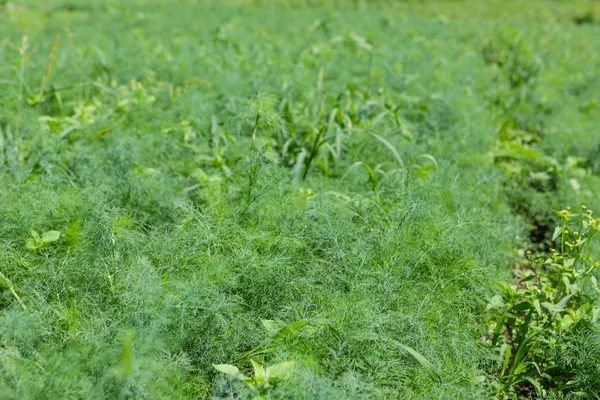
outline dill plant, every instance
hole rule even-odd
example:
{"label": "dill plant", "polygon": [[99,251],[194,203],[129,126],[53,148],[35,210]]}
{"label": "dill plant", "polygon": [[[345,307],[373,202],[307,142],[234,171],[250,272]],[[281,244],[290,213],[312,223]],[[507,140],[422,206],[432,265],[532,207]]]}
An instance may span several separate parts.
{"label": "dill plant", "polygon": [[[592,143],[597,111],[593,104],[596,31],[551,14],[565,9],[554,3],[538,16],[553,22],[521,25],[532,51],[543,47],[543,68],[532,70],[528,83],[512,90],[506,74],[491,78],[479,53],[481,37],[497,35],[496,24],[473,9],[446,4],[434,12],[428,4],[356,4],[360,9],[329,1],[277,3],[268,7],[234,0],[188,4],[153,1],[110,3],[26,2],[5,5],[0,17],[0,270],[0,362],[0,398],[200,398],[261,395],[289,399],[447,398],[477,399],[495,396],[498,378],[485,374],[497,360],[497,346],[481,346],[478,340],[486,320],[485,301],[495,280],[508,281],[507,255],[526,244],[526,226],[507,201],[507,176],[499,165],[533,166],[524,174],[541,171],[518,155],[495,162],[493,151],[514,147],[530,136],[505,132],[506,142],[497,147],[498,131],[485,100],[489,85],[505,85],[509,97],[528,101],[502,115],[547,123],[542,140],[523,149],[566,165],[565,152],[577,160],[577,168],[557,168],[553,190],[533,200],[536,211],[548,209],[548,202],[591,201],[597,188]],[[569,341],[569,352],[551,355],[581,390],[591,390],[598,381],[597,338],[592,329],[583,329]],[[293,361],[293,373],[256,390],[267,367]],[[234,364],[253,387],[233,381],[212,366]],[[529,64],[529,54],[521,48],[510,74]],[[496,2],[493,6],[511,24],[523,24]],[[510,45],[499,39],[497,51],[511,58]],[[536,96],[518,97],[513,90],[535,90]],[[580,190],[566,190],[569,179],[577,179]],[[551,110],[537,107],[537,94]],[[523,9],[541,10],[529,2]]]}

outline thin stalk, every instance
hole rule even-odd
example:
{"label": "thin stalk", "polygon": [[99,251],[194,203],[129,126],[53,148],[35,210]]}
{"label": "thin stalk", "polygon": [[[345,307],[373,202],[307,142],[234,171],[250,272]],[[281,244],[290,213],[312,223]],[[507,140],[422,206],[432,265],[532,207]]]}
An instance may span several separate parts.
{"label": "thin stalk", "polygon": [[326,126],[324,123],[319,131],[312,144],[308,159],[307,160],[304,173],[302,179],[306,180],[307,175],[312,162],[320,146],[320,140],[325,130]]}
{"label": "thin stalk", "polygon": [[249,207],[252,195],[252,191],[256,175],[257,170],[256,165],[254,162],[256,154],[256,147],[255,143],[257,131],[260,123],[261,117],[260,111],[257,113],[255,121],[252,132],[251,153],[252,160],[251,161],[248,177],[248,181],[247,202]]}
{"label": "thin stalk", "polygon": [[19,52],[21,56],[18,70],[19,88],[18,115],[16,123],[16,127],[15,132],[19,133],[21,123],[23,106],[24,94],[26,88],[25,77],[25,66],[29,44],[27,36],[23,36],[21,44],[19,48]]}
{"label": "thin stalk", "polygon": [[367,93],[371,94],[370,93],[372,77],[373,54],[373,52],[372,51],[370,52],[369,53],[368,69],[367,80]]}
{"label": "thin stalk", "polygon": [[256,116],[255,124],[254,124],[252,136],[252,148],[254,148],[255,140],[258,127],[260,122],[260,118],[261,116],[259,112],[258,112]]}
{"label": "thin stalk", "polygon": [[56,59],[57,54],[60,41],[60,32],[55,39],[52,46],[48,59],[45,72],[42,81],[40,88],[39,98],[40,103],[44,94],[47,82],[52,70],[52,67]]}
{"label": "thin stalk", "polygon": [[565,232],[564,234],[566,227],[566,222],[564,217],[561,217],[562,232],[561,233],[561,254],[564,254]]}
{"label": "thin stalk", "polygon": [[0,283],[1,283],[6,287],[7,287],[15,299],[21,306],[24,311],[28,310],[27,309],[25,305],[22,301],[20,297],[16,292],[14,289],[12,282],[4,275],[0,271]]}

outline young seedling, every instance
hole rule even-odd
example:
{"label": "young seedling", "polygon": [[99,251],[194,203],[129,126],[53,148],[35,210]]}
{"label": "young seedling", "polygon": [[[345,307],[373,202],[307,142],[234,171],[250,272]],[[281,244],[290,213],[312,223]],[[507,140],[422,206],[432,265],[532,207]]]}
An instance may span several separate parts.
{"label": "young seedling", "polygon": [[324,142],[320,140],[327,125],[322,125],[315,138],[311,147],[310,151],[306,160],[305,167],[302,179],[305,181],[310,167],[320,147]]}
{"label": "young seedling", "polygon": [[260,128],[264,128],[268,131],[278,131],[284,128],[280,116],[275,109],[276,101],[275,97],[260,92],[256,97],[247,102],[248,110],[241,114],[240,120],[246,121],[252,118],[254,122],[252,127],[250,155],[251,159],[248,176],[248,186],[246,196],[247,207],[249,207],[253,200],[252,193],[256,180],[259,168],[259,161],[260,155],[256,143],[257,134]]}
{"label": "young seedling", "polygon": [[44,101],[44,95],[48,79],[52,71],[52,68],[57,56],[61,36],[60,32],[56,37],[52,45],[51,50],[48,57],[48,61],[46,67],[45,72],[43,76],[39,92],[37,95],[32,95],[26,100],[31,106],[39,104]]}
{"label": "young seedling", "polygon": [[363,166],[367,172],[370,184],[375,195],[376,201],[379,202],[379,187],[378,180],[372,168],[367,164],[363,162],[356,162],[351,166],[346,174],[342,178],[343,181],[350,173],[355,167]]}
{"label": "young seedling", "polygon": [[44,246],[57,241],[60,239],[61,235],[59,231],[50,231],[44,232],[41,236],[35,231],[31,231],[31,238],[27,239],[26,246],[28,249],[34,250],[38,249]]}
{"label": "young seedling", "polygon": [[253,376],[249,377],[242,373],[237,366],[229,364],[212,364],[215,369],[229,377],[234,381],[241,382],[245,384],[252,392],[254,396],[253,399],[258,400],[263,399],[275,382],[288,379],[292,376],[295,365],[292,361],[283,362],[267,367],[263,366],[254,360],[250,360],[253,371]]}

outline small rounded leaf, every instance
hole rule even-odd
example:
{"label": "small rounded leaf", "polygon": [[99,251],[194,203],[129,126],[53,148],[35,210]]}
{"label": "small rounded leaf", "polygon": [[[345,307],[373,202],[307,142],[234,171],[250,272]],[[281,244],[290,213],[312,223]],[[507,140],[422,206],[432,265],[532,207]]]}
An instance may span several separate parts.
{"label": "small rounded leaf", "polygon": [[240,373],[239,369],[235,366],[228,364],[219,364],[217,365],[213,364],[213,367],[220,372],[230,376],[236,376]]}
{"label": "small rounded leaf", "polygon": [[59,240],[61,235],[59,231],[47,231],[42,234],[42,242],[45,243],[50,243],[55,242]]}
{"label": "small rounded leaf", "polygon": [[218,365],[213,364],[213,367],[220,372],[221,372],[229,376],[234,379],[237,379],[243,381],[247,379],[247,377],[243,374],[240,371],[236,366],[228,364],[216,364]]}

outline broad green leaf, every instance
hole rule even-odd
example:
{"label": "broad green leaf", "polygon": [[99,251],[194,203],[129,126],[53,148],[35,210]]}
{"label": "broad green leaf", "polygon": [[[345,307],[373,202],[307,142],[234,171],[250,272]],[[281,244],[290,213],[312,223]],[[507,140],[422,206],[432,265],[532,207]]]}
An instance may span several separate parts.
{"label": "broad green leaf", "polygon": [[122,348],[120,356],[120,362],[118,368],[118,372],[120,379],[125,379],[130,376],[134,369],[134,362],[133,353],[135,334],[131,331],[129,331],[124,334]]}
{"label": "broad green leaf", "polygon": [[266,368],[266,373],[269,378],[272,379],[284,380],[290,378],[293,372],[295,365],[294,361],[286,361],[288,362],[283,362],[270,366]]}
{"label": "broad green leaf", "polygon": [[377,194],[378,182],[378,181],[374,172],[370,166],[363,162],[360,162],[360,161],[353,164],[344,175],[341,180],[344,180],[354,168],[355,168],[362,165],[367,171],[369,178],[369,182],[371,183],[373,191]]}
{"label": "broad green leaf", "polygon": [[42,234],[42,241],[44,244],[49,243],[55,242],[59,240],[61,235],[59,231],[47,231]]}
{"label": "broad green leaf", "polygon": [[276,322],[272,320],[261,320],[261,323],[270,335],[271,334],[275,333],[277,330],[276,326]]}
{"label": "broad green leaf", "polygon": [[523,157],[530,160],[534,160],[540,158],[540,153],[528,147],[513,142],[508,145],[507,149],[515,155],[515,158],[520,158],[519,156]]}
{"label": "broad green leaf", "polygon": [[262,382],[267,379],[267,374],[264,367],[257,362],[253,360],[250,360],[253,367],[254,373],[254,378],[257,384],[258,383]]}
{"label": "broad green leaf", "polygon": [[248,378],[243,374],[240,371],[236,366],[228,364],[216,364],[218,365],[213,364],[213,367],[220,372],[221,372],[233,378],[234,379],[243,380]]}
{"label": "broad green leaf", "polygon": [[557,227],[556,227],[552,237],[552,241],[554,241],[557,237],[561,235],[563,231],[563,228],[559,226]]}
{"label": "broad green leaf", "polygon": [[395,147],[385,138],[381,136],[371,132],[368,132],[376,139],[387,147],[392,153],[396,159],[398,163],[401,168],[404,168],[404,164],[402,159]]}
{"label": "broad green leaf", "polygon": [[534,304],[535,309],[539,315],[542,315],[542,312],[540,303],[539,299],[535,299],[533,304]]}
{"label": "broad green leaf", "polygon": [[434,365],[421,354],[412,348],[401,343],[396,341],[393,342],[402,349],[406,351],[413,356],[413,357],[430,375],[434,376],[438,375],[435,368]]}
{"label": "broad green leaf", "polygon": [[492,345],[497,345],[498,339],[504,325],[504,321],[505,321],[507,315],[505,314],[501,316],[501,318],[497,321],[496,325],[492,339]]}
{"label": "broad green leaf", "polygon": [[598,286],[597,278],[596,277],[592,275],[590,278],[592,283],[593,288],[600,294],[600,290]]}
{"label": "broad green leaf", "polygon": [[537,277],[537,275],[533,273],[531,273],[520,280],[519,282],[522,283],[529,281]]}
{"label": "broad green leaf", "polygon": [[565,330],[573,324],[574,322],[574,321],[570,314],[569,316],[568,313],[566,316],[565,314],[561,321],[561,329],[564,330]]}
{"label": "broad green leaf", "polygon": [[240,369],[235,366],[228,364],[216,364],[218,365],[213,364],[213,367],[217,370],[227,375],[231,376],[235,376],[240,373]]}
{"label": "broad green leaf", "polygon": [[532,309],[533,307],[531,303],[527,301],[520,302],[522,303],[517,304],[511,308],[512,310],[517,311],[522,311]]}
{"label": "broad green leaf", "polygon": [[[524,330],[519,334],[526,338],[520,343],[519,343],[515,354],[512,360],[512,365],[510,369],[510,374],[515,376],[515,370],[520,366],[522,361],[525,359],[531,348],[530,342],[534,335],[525,336],[528,330]],[[528,314],[529,318],[531,315],[531,310]]]}
{"label": "broad green leaf", "polygon": [[271,340],[277,340],[286,337],[295,333],[301,328],[307,324],[308,324],[308,320],[298,320],[280,329],[276,334],[272,336]]}
{"label": "broad green leaf", "polygon": [[422,154],[417,157],[418,158],[425,158],[431,161],[435,168],[438,168],[438,164],[436,160],[432,155],[428,154]]}
{"label": "broad green leaf", "polygon": [[28,238],[26,242],[26,248],[32,250],[34,250],[40,247],[41,245],[41,243],[32,238]]}
{"label": "broad green leaf", "polygon": [[538,396],[541,398],[543,394],[542,388],[540,383],[535,379],[527,376],[524,379],[529,382],[533,385],[536,391],[537,396]]}
{"label": "broad green leaf", "polygon": [[525,371],[529,365],[531,365],[531,362],[521,362],[514,370],[513,375],[518,376],[516,375],[520,375],[523,371]]}
{"label": "broad green leaf", "polygon": [[301,151],[297,156],[295,165],[293,171],[293,183],[296,184],[300,182],[302,175],[302,167],[303,169],[305,159],[307,154],[306,151]]}
{"label": "broad green leaf", "polygon": [[101,138],[105,135],[115,130],[113,129],[115,128],[106,128],[99,130],[92,138],[92,140],[97,140]]}
{"label": "broad green leaf", "polygon": [[363,164],[363,165],[367,171],[369,176],[369,181],[371,182],[372,186],[374,192],[377,192],[378,182],[378,181],[374,172],[368,164],[364,163]]}
{"label": "broad green leaf", "polygon": [[278,330],[275,334],[270,337],[268,342],[260,345],[246,352],[241,354],[239,357],[240,360],[246,360],[251,357],[259,354],[266,353],[272,351],[275,347],[275,342],[288,336],[292,335],[305,325],[309,324],[309,320],[298,320],[286,326],[285,326]]}
{"label": "broad green leaf", "polygon": [[563,282],[567,290],[567,293],[571,293],[572,294],[576,293],[579,289],[577,283],[573,284],[572,285],[569,279],[570,273],[568,277],[567,274],[565,274],[562,279]]}
{"label": "broad green leaf", "polygon": [[504,353],[503,366],[501,370],[499,375],[501,379],[503,377],[510,362],[511,356],[511,346],[507,345],[506,345]]}
{"label": "broad green leaf", "polygon": [[542,303],[542,305],[554,314],[557,313],[562,312],[567,303],[573,295],[568,295],[563,298],[558,304],[554,304],[547,302]]}
{"label": "broad green leaf", "polygon": [[570,299],[571,299],[572,295],[568,295],[568,296],[563,297],[559,303],[557,305],[561,310],[564,309],[564,308]]}
{"label": "broad green leaf", "polygon": [[504,306],[504,301],[502,295],[494,295],[490,300],[486,308],[486,310],[490,310]]}

